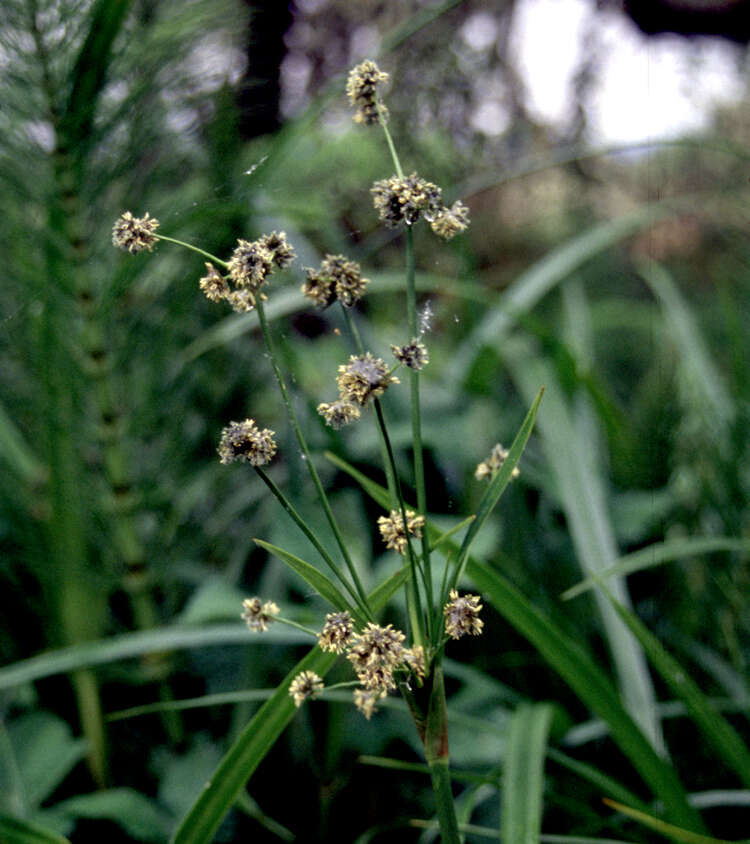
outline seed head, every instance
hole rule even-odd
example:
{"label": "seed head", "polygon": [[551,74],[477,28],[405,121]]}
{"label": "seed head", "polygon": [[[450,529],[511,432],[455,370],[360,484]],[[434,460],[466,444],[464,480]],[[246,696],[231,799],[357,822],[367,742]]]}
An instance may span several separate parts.
{"label": "seed head", "polygon": [[156,218],[151,218],[148,212],[141,218],[134,217],[130,211],[125,211],[115,222],[112,233],[112,239],[113,245],[134,254],[145,249],[151,250],[158,239],[153,234],[160,224]]}
{"label": "seed head", "polygon": [[354,704],[361,713],[369,720],[374,713],[378,711],[377,707],[377,703],[387,695],[384,691],[365,688],[359,689],[354,689],[353,696]]}
{"label": "seed head", "polygon": [[388,74],[379,70],[376,64],[371,61],[365,61],[351,70],[348,79],[346,89],[350,104],[357,107],[357,111],[353,119],[357,122],[367,125],[372,125],[379,122],[379,112],[383,120],[387,120],[388,113],[386,107],[379,101],[377,86],[388,81]]}
{"label": "seed head", "polygon": [[201,290],[210,301],[217,302],[228,297],[230,290],[229,285],[212,263],[207,262],[205,263],[207,274],[199,280],[199,285]]}
{"label": "seed head", "polygon": [[483,605],[480,602],[480,596],[466,595],[459,597],[459,593],[455,590],[450,590],[450,601],[444,606],[445,627],[446,633],[453,639],[461,638],[464,634],[480,635],[484,625],[483,621],[478,617]]}
{"label": "seed head", "polygon": [[241,617],[247,624],[250,630],[257,632],[265,632],[269,624],[273,622],[280,611],[278,606],[272,601],[262,602],[260,598],[256,597],[250,599],[245,599],[242,604],[243,610]]}
{"label": "seed head", "polygon": [[408,226],[416,223],[422,213],[429,222],[435,219],[443,211],[442,190],[413,173],[409,177],[401,178],[394,176],[388,179],[375,182],[371,190],[375,207],[387,227],[394,228],[404,221]]}
{"label": "seed head", "polygon": [[444,207],[441,212],[430,223],[433,232],[445,240],[450,240],[457,234],[464,231],[469,225],[468,209],[461,201],[456,201],[450,208]]}
{"label": "seed head", "polygon": [[354,635],[354,626],[353,619],[348,611],[326,614],[326,620],[323,628],[318,637],[319,644],[322,650],[329,652],[342,653],[353,639]]}
{"label": "seed head", "polygon": [[325,687],[322,679],[317,673],[310,671],[303,671],[294,678],[291,683],[289,689],[289,693],[294,700],[295,706],[299,708],[306,699],[314,699],[320,695]]}
{"label": "seed head", "polygon": [[401,346],[391,345],[391,349],[394,355],[399,362],[416,371],[422,370],[429,362],[429,355],[426,346],[415,337],[408,343]]}
{"label": "seed head", "polygon": [[277,232],[275,231],[262,237],[257,242],[271,254],[273,263],[281,270],[290,264],[296,256],[295,251],[287,239],[285,232]]}
{"label": "seed head", "polygon": [[[381,516],[378,520],[378,526],[382,537],[387,547],[393,549],[402,554],[406,553],[407,541],[402,513],[393,509],[388,516]],[[418,538],[422,536],[421,530],[425,523],[425,517],[417,516],[414,511],[406,510],[406,526],[409,534]]]}
{"label": "seed head", "polygon": [[240,239],[228,263],[230,277],[237,288],[246,289],[253,293],[259,290],[272,269],[275,254],[269,250],[261,240],[251,242]]}
{"label": "seed head", "polygon": [[221,464],[228,464],[236,461],[249,463],[254,466],[261,466],[269,463],[277,451],[277,447],[273,437],[274,432],[268,429],[259,430],[253,419],[247,419],[242,422],[232,422],[223,429],[218,451]]}
{"label": "seed head", "polygon": [[361,411],[358,405],[346,399],[340,399],[330,403],[321,403],[317,409],[319,414],[323,416],[327,424],[331,427],[337,430],[360,418]]}
{"label": "seed head", "polygon": [[391,671],[403,661],[403,648],[402,643],[406,636],[390,624],[385,627],[369,622],[362,633],[354,635],[354,644],[349,651],[348,658],[358,672],[371,668],[386,668]]}
{"label": "seed head", "polygon": [[307,279],[301,289],[304,295],[313,300],[318,306],[325,307],[330,305],[336,298],[346,306],[351,306],[363,296],[369,280],[361,277],[361,269],[359,264],[348,260],[342,255],[329,255],[325,256],[319,268],[315,270],[310,268],[306,269]]}
{"label": "seed head", "polygon": [[382,395],[391,383],[400,383],[396,377],[390,374],[388,368],[382,359],[373,357],[369,352],[364,355],[358,356],[351,356],[348,364],[339,366],[339,374],[337,378],[337,383],[341,398],[354,402],[361,406],[365,405],[369,399]]}
{"label": "seed head", "polygon": [[416,677],[423,679],[425,675],[425,661],[424,650],[422,646],[417,646],[403,650],[403,662]]}
{"label": "seed head", "polygon": [[[475,471],[475,476],[477,480],[481,480],[494,477],[501,467],[508,456],[509,452],[498,442],[493,448],[488,458],[484,461],[478,464]],[[515,478],[519,476],[520,472],[519,467],[514,467],[511,474],[511,478]]]}

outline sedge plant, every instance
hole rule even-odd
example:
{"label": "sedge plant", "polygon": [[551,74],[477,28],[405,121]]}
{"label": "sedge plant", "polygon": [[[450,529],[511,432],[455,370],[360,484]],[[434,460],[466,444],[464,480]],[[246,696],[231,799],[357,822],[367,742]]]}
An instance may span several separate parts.
{"label": "sedge plant", "polygon": [[[376,522],[383,545],[404,560],[398,572],[368,595],[319,476],[307,437],[296,414],[289,383],[264,307],[270,277],[290,266],[297,256],[285,233],[273,231],[253,241],[240,239],[228,261],[158,232],[160,222],[146,213],[140,218],[127,211],[114,223],[113,244],[132,253],[149,250],[160,240],[191,249],[206,258],[206,272],[198,285],[208,300],[257,317],[267,357],[273,371],[296,439],[336,546],[330,549],[275,482],[268,467],[277,455],[276,433],[251,418],[230,422],[223,430],[218,448],[221,464],[248,463],[326,564],[324,571],[260,539],[255,542],[287,563],[332,605],[317,631],[282,616],[273,599],[256,597],[245,599],[241,613],[250,630],[261,634],[273,623],[287,623],[308,632],[326,658],[304,661],[280,687],[297,708],[332,689],[352,687],[352,703],[369,720],[387,694],[400,693],[406,703],[423,746],[435,796],[435,809],[444,843],[458,844],[460,837],[451,785],[446,699],[442,663],[447,644],[466,636],[482,635],[482,596],[460,592],[471,544],[509,481],[518,474],[517,464],[530,433],[541,396],[540,391],[510,451],[497,444],[488,458],[477,465],[476,478],[490,482],[477,512],[460,524],[468,528],[460,545],[429,524],[422,439],[420,373],[430,362],[424,338],[426,326],[418,313],[414,240],[416,223],[426,221],[434,235],[449,241],[469,226],[468,208],[460,201],[446,205],[441,188],[415,173],[405,175],[388,126],[388,112],[379,92],[389,76],[367,60],[350,71],[346,91],[358,124],[382,130],[396,172],[371,186],[371,196],[380,220],[388,229],[403,230],[405,247],[405,324],[401,327],[404,343],[390,346],[390,363],[363,346],[353,307],[365,294],[368,283],[359,264],[342,255],[326,255],[319,267],[306,269],[302,292],[316,308],[340,307],[349,330],[350,353],[334,380],[339,396],[319,403],[317,411],[332,429],[362,423],[371,414],[380,439],[387,490],[385,511]],[[411,502],[398,471],[382,396],[393,388],[409,390],[415,499]],[[205,805],[198,803],[176,834],[175,841],[209,841],[223,814],[209,790]],[[409,627],[404,631],[380,622],[384,606],[402,590]],[[241,747],[223,768],[228,788],[238,794],[253,769],[241,763]],[[351,663],[353,680],[325,687],[323,675],[338,656]],[[278,695],[266,705],[283,708]],[[246,744],[266,738],[246,736]],[[438,556],[443,570],[433,572]]]}

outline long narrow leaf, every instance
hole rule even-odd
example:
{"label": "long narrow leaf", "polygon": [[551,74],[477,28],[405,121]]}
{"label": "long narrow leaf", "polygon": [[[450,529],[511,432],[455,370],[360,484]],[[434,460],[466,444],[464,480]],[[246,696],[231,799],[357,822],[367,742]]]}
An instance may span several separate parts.
{"label": "long narrow leaf", "polygon": [[702,736],[710,743],[728,766],[733,769],[745,786],[750,788],[750,754],[744,742],[734,729],[713,707],[684,669],[666,650],[659,641],[631,611],[621,605],[610,596],[616,611],[641,643],[652,664],[677,697],[683,700],[692,718],[701,729]]}
{"label": "long narrow leaf", "polygon": [[516,709],[510,721],[503,769],[501,807],[501,841],[505,844],[538,844],[543,810],[544,765],[548,735],[554,709],[548,704],[523,704]]}
{"label": "long narrow leaf", "polygon": [[4,844],[71,844],[68,839],[48,829],[37,823],[0,814],[0,841]]}
{"label": "long narrow leaf", "polygon": [[668,562],[692,556],[719,551],[739,551],[750,552],[750,540],[746,540],[721,537],[709,537],[707,538],[688,538],[656,543],[632,553],[621,557],[612,565],[604,569],[594,577],[586,578],[563,593],[561,599],[566,600],[574,598],[610,577],[623,576]]}

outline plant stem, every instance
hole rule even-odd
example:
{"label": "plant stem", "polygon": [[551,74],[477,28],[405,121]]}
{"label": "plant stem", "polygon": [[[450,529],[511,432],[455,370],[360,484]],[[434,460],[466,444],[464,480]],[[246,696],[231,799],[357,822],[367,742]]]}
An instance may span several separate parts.
{"label": "plant stem", "polygon": [[176,244],[195,252],[211,260],[211,261],[220,265],[226,269],[228,267],[228,263],[205,251],[189,243],[168,236],[157,234],[152,235],[158,239]]}
{"label": "plant stem", "polygon": [[353,581],[360,599],[360,603],[368,618],[373,618],[365,592],[347,549],[316,469],[313,463],[311,454],[301,429],[282,373],[275,352],[261,297],[256,298],[256,307],[264,340],[271,364],[283,398],[290,421],[322,506]]}

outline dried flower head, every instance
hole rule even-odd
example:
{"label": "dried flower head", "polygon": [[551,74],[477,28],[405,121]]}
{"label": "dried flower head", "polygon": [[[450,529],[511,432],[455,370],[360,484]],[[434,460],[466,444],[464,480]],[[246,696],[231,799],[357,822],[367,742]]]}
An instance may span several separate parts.
{"label": "dried flower head", "polygon": [[252,419],[247,419],[242,422],[232,422],[223,429],[220,443],[218,450],[221,464],[228,464],[236,461],[247,462],[254,466],[261,466],[270,462],[277,450],[276,444],[273,438],[274,432],[268,429],[260,430]]}
{"label": "dried flower head", "polygon": [[445,240],[450,240],[457,234],[464,231],[468,227],[469,223],[468,208],[460,201],[456,201],[450,208],[444,207],[441,212],[430,223],[433,232]]}
{"label": "dried flower head", "polygon": [[369,720],[374,713],[378,711],[376,704],[386,696],[385,692],[373,689],[362,688],[354,689],[353,696],[354,704],[361,713]]}
{"label": "dried flower head", "polygon": [[323,416],[327,424],[331,427],[337,430],[348,424],[359,419],[361,415],[361,411],[358,405],[346,399],[340,399],[330,403],[321,403],[317,409],[318,413]]}
{"label": "dried flower head", "polygon": [[316,673],[312,671],[303,671],[292,680],[289,689],[289,693],[294,700],[295,706],[299,708],[306,699],[314,699],[320,695],[325,687],[322,678]]}
{"label": "dried flower head", "polygon": [[158,238],[153,235],[159,224],[159,220],[152,218],[148,212],[141,218],[134,217],[131,212],[125,211],[115,222],[112,233],[112,239],[113,245],[134,254],[145,249],[151,250]]}
{"label": "dried flower head", "polygon": [[390,624],[384,627],[370,622],[361,633],[354,635],[354,644],[351,648],[348,657],[357,671],[372,667],[386,667],[392,669],[403,661],[403,648],[402,643],[405,638],[404,633],[396,629]]}
{"label": "dried flower head", "polygon": [[357,107],[357,111],[353,119],[365,125],[372,125],[379,122],[379,114],[386,121],[388,113],[386,107],[379,101],[377,86],[387,82],[389,77],[387,73],[380,71],[375,63],[369,60],[360,64],[351,70],[349,74],[346,89],[350,104]]}
{"label": "dried flower head", "polygon": [[371,190],[375,207],[387,227],[394,228],[404,221],[408,226],[416,223],[421,214],[429,221],[433,220],[443,211],[442,192],[440,188],[413,173],[409,177],[401,178],[394,176],[388,179],[375,182]]}
{"label": "dried flower head", "polygon": [[245,599],[242,604],[243,610],[241,617],[246,622],[249,629],[255,632],[265,632],[269,624],[273,622],[280,611],[278,606],[272,601],[263,602],[257,596],[250,599]]}
{"label": "dried flower head", "polygon": [[[393,549],[402,554],[406,553],[407,545],[406,533],[404,526],[403,516],[399,511],[393,510],[389,516],[381,516],[378,520],[378,526],[382,537],[387,547]],[[414,511],[406,510],[406,526],[409,534],[418,538],[422,536],[421,530],[425,523],[425,517],[417,516]]]}
{"label": "dried flower head", "polygon": [[369,352],[364,355],[358,356],[351,356],[348,364],[339,366],[339,374],[337,378],[337,384],[342,398],[356,403],[361,406],[365,405],[369,399],[382,395],[391,383],[400,383],[396,377],[391,375],[386,364],[382,359],[373,357]]}
{"label": "dried flower head", "polygon": [[[235,312],[240,313],[248,313],[255,309],[256,304],[256,294],[246,289],[240,289],[229,292],[225,298]],[[259,293],[257,296],[265,301],[266,297],[263,293]]]}
{"label": "dried flower head", "polygon": [[361,269],[358,263],[348,260],[342,255],[329,255],[325,256],[318,269],[306,268],[307,280],[301,289],[304,295],[311,299],[318,305],[324,307],[330,305],[336,298],[346,306],[351,306],[363,296],[369,280],[361,276]]}
{"label": "dried flower head", "polygon": [[354,625],[352,617],[348,611],[327,614],[324,626],[318,637],[319,644],[322,650],[329,652],[342,653],[354,638]]}
{"label": "dried flower head", "polygon": [[301,289],[302,294],[310,299],[317,305],[322,308],[329,306],[334,301],[335,293],[329,277],[319,269],[305,268],[306,280]]}
{"label": "dried flower head", "polygon": [[217,302],[228,297],[230,291],[229,284],[212,263],[207,262],[205,263],[207,274],[199,280],[199,285],[201,290],[210,301]]}
{"label": "dried flower head", "polygon": [[[488,478],[492,478],[499,470],[508,456],[509,452],[498,442],[493,448],[488,458],[477,465],[475,472],[476,479],[481,480]],[[519,467],[514,467],[511,474],[511,478],[515,478],[519,476],[520,472]]]}
{"label": "dried flower head", "polygon": [[290,264],[296,256],[295,251],[287,239],[285,232],[277,232],[275,231],[262,237],[257,242],[271,254],[273,263],[281,270]]}
{"label": "dried flower head", "polygon": [[445,618],[445,631],[452,639],[457,639],[466,634],[480,635],[484,625],[483,621],[478,617],[483,605],[480,602],[480,596],[466,595],[459,597],[459,593],[455,590],[450,590],[450,600],[445,606],[443,611]]}
{"label": "dried flower head", "polygon": [[229,274],[236,287],[254,292],[258,291],[272,269],[274,255],[264,244],[261,240],[251,242],[240,239],[228,263]]}
{"label": "dried flower head", "polygon": [[403,650],[403,663],[414,675],[420,679],[424,678],[426,669],[425,662],[424,650],[422,646],[417,646]]}
{"label": "dried flower head", "polygon": [[412,369],[418,371],[423,369],[429,362],[429,355],[426,346],[415,337],[408,343],[401,346],[391,345],[391,349],[395,357],[399,362]]}

